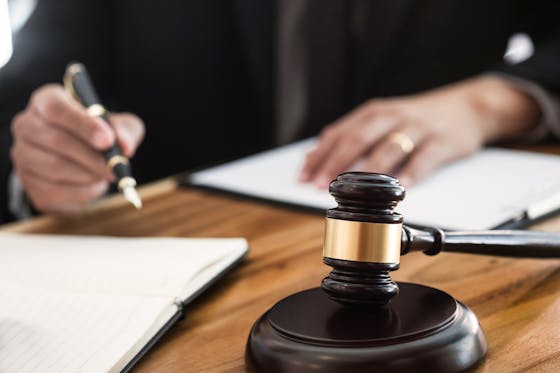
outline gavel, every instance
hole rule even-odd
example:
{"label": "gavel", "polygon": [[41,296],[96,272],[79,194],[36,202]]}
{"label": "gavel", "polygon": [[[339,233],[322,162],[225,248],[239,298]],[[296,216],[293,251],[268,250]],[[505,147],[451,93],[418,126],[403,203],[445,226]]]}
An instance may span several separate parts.
{"label": "gavel", "polygon": [[333,268],[318,288],[308,289],[280,300],[255,323],[248,338],[246,353],[247,366],[251,372],[373,372],[386,371],[409,372],[461,372],[479,363],[486,354],[486,340],[475,315],[468,307],[445,292],[425,285],[394,282],[388,273],[399,268],[401,256],[413,251],[421,251],[428,255],[435,255],[443,251],[517,257],[560,258],[560,234],[528,231],[491,231],[453,232],[435,228],[414,228],[403,224],[403,216],[393,211],[405,195],[404,187],[394,178],[387,175],[358,172],[340,174],[330,185],[329,191],[337,202],[337,207],[327,211],[323,258],[323,262]]}
{"label": "gavel", "polygon": [[322,281],[322,288],[333,300],[350,305],[384,305],[398,293],[398,286],[390,279],[389,272],[399,268],[400,256],[415,251],[421,251],[428,255],[436,255],[442,251],[499,256],[547,258],[560,258],[560,235],[545,232],[504,230],[449,232],[436,228],[414,229],[403,224],[403,216],[393,211],[398,203],[404,199],[405,189],[396,179],[388,175],[360,172],[351,172],[339,175],[330,185],[329,191],[336,200],[338,207],[327,211],[327,216],[323,256],[324,263],[333,267],[333,271]]}

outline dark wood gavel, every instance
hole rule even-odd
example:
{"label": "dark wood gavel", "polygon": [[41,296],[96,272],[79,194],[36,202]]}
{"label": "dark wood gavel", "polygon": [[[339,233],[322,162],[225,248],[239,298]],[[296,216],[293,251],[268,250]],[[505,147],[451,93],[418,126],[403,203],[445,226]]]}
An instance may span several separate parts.
{"label": "dark wood gavel", "polygon": [[383,306],[398,293],[398,285],[391,279],[389,272],[399,268],[400,256],[413,251],[421,251],[428,255],[435,255],[443,251],[488,255],[516,257],[560,258],[560,234],[531,231],[497,230],[460,232],[456,231],[447,232],[437,228],[417,229],[403,225],[403,217],[394,211],[399,201],[403,200],[405,195],[404,187],[393,177],[380,174],[357,172],[340,174],[330,185],[329,190],[337,202],[338,206],[328,211],[323,256],[324,263],[333,267],[333,271],[322,281],[322,287],[333,300],[348,305],[364,305]]}

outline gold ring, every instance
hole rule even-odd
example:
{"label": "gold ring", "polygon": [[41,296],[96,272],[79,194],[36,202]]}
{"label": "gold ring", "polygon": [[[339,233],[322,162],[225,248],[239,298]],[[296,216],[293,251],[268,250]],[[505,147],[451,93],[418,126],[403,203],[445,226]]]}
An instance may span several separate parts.
{"label": "gold ring", "polygon": [[404,133],[402,132],[397,131],[392,133],[388,136],[388,141],[392,143],[396,143],[401,149],[404,154],[411,154],[414,149],[414,143],[410,137]]}

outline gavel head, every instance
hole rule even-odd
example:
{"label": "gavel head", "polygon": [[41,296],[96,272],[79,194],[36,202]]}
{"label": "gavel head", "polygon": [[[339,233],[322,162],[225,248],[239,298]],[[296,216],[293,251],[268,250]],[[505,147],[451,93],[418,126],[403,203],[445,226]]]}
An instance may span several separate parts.
{"label": "gavel head", "polygon": [[401,249],[402,225],[402,216],[393,211],[398,202],[404,199],[405,193],[404,187],[394,178],[388,175],[360,172],[350,172],[339,175],[330,185],[329,191],[339,206],[327,211],[323,257],[324,263],[332,267],[332,271],[322,282],[322,288],[332,299],[346,305],[359,306],[385,306],[398,292],[398,285],[389,277],[389,272],[399,268]]}

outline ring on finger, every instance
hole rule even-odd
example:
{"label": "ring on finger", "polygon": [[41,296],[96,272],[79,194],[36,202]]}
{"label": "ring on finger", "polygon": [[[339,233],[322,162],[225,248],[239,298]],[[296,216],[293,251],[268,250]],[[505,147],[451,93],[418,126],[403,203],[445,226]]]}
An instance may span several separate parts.
{"label": "ring on finger", "polygon": [[410,136],[404,133],[399,131],[395,131],[388,135],[388,142],[397,144],[400,148],[404,154],[408,155],[408,154],[412,153],[415,147],[414,143]]}

